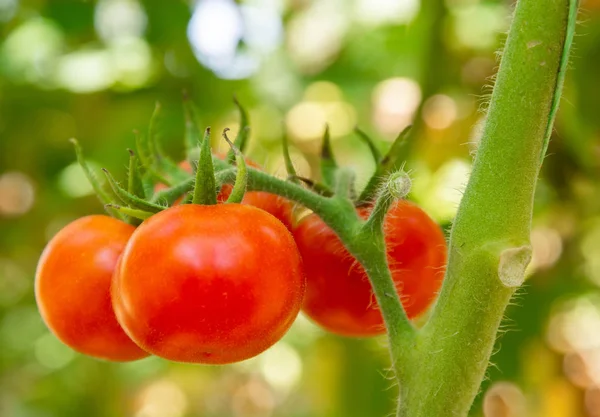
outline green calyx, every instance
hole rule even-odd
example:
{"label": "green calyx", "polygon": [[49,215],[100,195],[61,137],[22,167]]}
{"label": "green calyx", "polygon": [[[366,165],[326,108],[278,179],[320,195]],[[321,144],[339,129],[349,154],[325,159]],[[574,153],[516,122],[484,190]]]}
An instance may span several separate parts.
{"label": "green calyx", "polygon": [[[241,151],[246,147],[249,134],[249,124],[247,112],[237,100],[233,100],[240,113],[240,130],[233,142],[228,139],[226,132],[230,129],[225,129],[223,136],[231,148],[224,162],[212,154],[210,142],[210,127],[202,136],[198,127],[198,117],[196,109],[185,93],[184,95],[185,131],[184,135],[187,161],[194,170],[192,175],[173,161],[164,153],[158,140],[157,125],[161,106],[157,104],[151,118],[147,134],[135,131],[137,151],[129,150],[129,161],[126,181],[120,184],[106,168],[102,170],[106,179],[107,188],[102,185],[97,175],[86,162],[80,145],[75,139],[71,139],[76,151],[78,161],[100,200],[109,215],[137,226],[140,221],[177,203],[184,204],[188,203],[209,205],[217,203],[217,194],[225,183],[225,179],[231,172],[235,172],[236,179],[227,203],[238,203],[242,201],[246,189],[247,175],[245,160]],[[216,160],[227,165],[218,164],[216,171],[212,162]]]}

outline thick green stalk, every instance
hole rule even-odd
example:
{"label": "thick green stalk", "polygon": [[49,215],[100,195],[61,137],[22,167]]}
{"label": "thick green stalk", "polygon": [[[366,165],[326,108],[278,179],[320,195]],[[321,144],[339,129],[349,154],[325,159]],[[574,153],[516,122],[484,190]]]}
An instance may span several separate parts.
{"label": "thick green stalk", "polygon": [[452,230],[447,274],[440,296],[431,318],[419,335],[414,349],[406,354],[406,359],[397,369],[401,379],[401,393],[398,416],[405,417],[466,416],[478,390],[488,364],[502,316],[513,293],[522,284],[525,268],[532,257],[529,241],[534,191],[542,159],[548,127],[552,125],[567,58],[577,6],[572,0],[519,0],[500,66],[484,130],[471,175]]}

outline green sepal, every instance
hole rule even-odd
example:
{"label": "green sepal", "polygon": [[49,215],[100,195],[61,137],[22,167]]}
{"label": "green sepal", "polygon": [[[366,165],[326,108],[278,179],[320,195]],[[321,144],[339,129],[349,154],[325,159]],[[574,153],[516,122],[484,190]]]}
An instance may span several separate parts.
{"label": "green sepal", "polygon": [[[233,143],[237,149],[243,152],[245,151],[247,144],[250,130],[249,119],[247,112],[244,108],[239,102],[235,96],[234,96],[233,100],[240,114],[240,127],[236,138]],[[236,158],[234,150],[230,149],[227,154],[226,161],[231,164]]]}
{"label": "green sepal", "polygon": [[130,149],[127,149],[130,155],[128,171],[128,192],[138,197],[143,199],[149,197],[146,193],[142,180],[142,176],[140,172],[140,168],[138,159],[134,151]]}
{"label": "green sepal", "polygon": [[237,170],[235,182],[232,190],[226,202],[229,203],[241,203],[245,195],[247,184],[247,167],[243,156],[240,150],[231,142],[227,136],[227,131],[230,130],[226,128],[223,132],[223,136],[231,148],[235,155],[235,159]]}
{"label": "green sepal", "polygon": [[407,144],[408,137],[412,126],[407,126],[396,138],[386,155],[377,164],[375,172],[369,180],[364,189],[359,196],[356,205],[359,206],[371,203],[376,194],[382,178],[386,177],[393,172],[401,169],[407,158],[409,148]]}
{"label": "green sepal", "polygon": [[205,132],[204,137],[200,143],[200,155],[196,172],[196,176],[192,203],[194,204],[213,205],[217,203],[216,196],[216,189],[215,176],[210,141],[210,128],[207,128]]}
{"label": "green sepal", "polygon": [[[104,190],[95,174],[85,160],[81,146],[75,138],[71,138],[70,141],[74,146],[77,160],[79,164],[95,192],[96,195],[102,204],[105,206],[114,202],[113,198]],[[112,216],[124,221],[126,220],[126,217],[119,212],[110,208],[106,208],[107,212]]]}
{"label": "green sepal", "polygon": [[357,127],[355,127],[354,131],[357,135],[369,148],[369,150],[376,164],[380,163],[382,159],[381,153],[372,139],[372,138],[363,131]]}
{"label": "green sepal", "polygon": [[142,174],[141,179],[143,189],[144,193],[145,196],[149,196],[146,198],[149,198],[154,195],[155,191],[155,181],[151,174],[147,171]]}
{"label": "green sepal", "polygon": [[138,156],[147,174],[147,178],[151,180],[154,183],[159,182],[168,186],[172,185],[172,181],[165,176],[159,169],[157,162],[154,155],[151,150],[149,143],[148,137],[143,135],[138,130],[133,130],[136,137],[136,145],[138,153]]}
{"label": "green sepal", "polygon": [[299,183],[300,179],[298,177],[290,155],[289,148],[288,138],[284,130],[282,137],[282,148],[284,159],[287,174],[289,180],[295,183]]}
{"label": "green sepal", "polygon": [[119,184],[110,173],[108,170],[103,168],[102,170],[105,174],[110,185],[113,191],[119,198],[122,202],[136,209],[147,211],[154,213],[156,213],[167,207],[165,207],[149,202],[134,195],[130,193],[122,187]]}
{"label": "green sepal", "polygon": [[387,153],[380,162],[383,169],[383,174],[386,175],[399,169],[405,162],[408,156],[408,140],[412,127],[413,126],[407,126],[397,137],[392,144],[392,145]]}
{"label": "green sepal", "polygon": [[172,185],[173,182],[178,182],[187,178],[188,174],[165,154],[158,140],[158,136],[156,132],[156,123],[160,113],[161,107],[159,103],[156,103],[155,109],[151,117],[148,129],[148,145],[152,161],[157,166],[157,171],[166,176],[173,179],[173,181],[169,181],[168,185]]}
{"label": "green sepal", "polygon": [[[129,207],[124,207],[119,205],[113,204],[105,204],[105,208],[114,210],[130,218],[138,220],[144,220],[152,216],[154,213],[149,212],[142,210],[136,209]],[[138,226],[141,222],[136,221],[136,223]]]}
{"label": "green sepal", "polygon": [[329,126],[326,126],[323,138],[322,146],[321,151],[321,164],[320,162],[321,174],[322,180],[324,184],[330,187],[334,187],[335,183],[336,172],[338,168],[336,161],[335,161],[331,145],[330,133]]}
{"label": "green sepal", "polygon": [[185,136],[186,158],[190,164],[198,159],[198,143],[200,143],[201,137],[201,132],[199,126],[199,119],[197,115],[197,110],[193,102],[190,100],[188,95],[184,92],[183,102],[185,121]]}

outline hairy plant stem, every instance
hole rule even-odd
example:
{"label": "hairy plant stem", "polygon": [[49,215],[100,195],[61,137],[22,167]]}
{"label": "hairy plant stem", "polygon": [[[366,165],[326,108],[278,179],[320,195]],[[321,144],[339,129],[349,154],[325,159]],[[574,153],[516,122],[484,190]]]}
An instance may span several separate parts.
{"label": "hairy plant stem", "polygon": [[339,236],[347,248],[361,263],[369,275],[388,330],[393,364],[400,387],[398,417],[466,416],[476,395],[487,368],[502,316],[512,295],[522,282],[525,269],[531,258],[529,239],[535,186],[558,104],[574,30],[578,0],[518,0],[513,21],[505,47],[484,130],[471,175],[452,230],[447,271],[442,291],[430,319],[417,333],[408,320],[394,289],[385,257],[382,227],[367,227],[357,217],[354,208],[343,199],[319,196],[295,184],[279,180],[249,168],[249,189],[268,191],[301,203],[318,214]]}
{"label": "hairy plant stem", "polygon": [[471,176],[452,229],[447,273],[439,299],[430,319],[419,333],[414,350],[408,352],[403,365],[398,417],[466,416],[476,395],[487,368],[502,316],[511,297],[522,281],[531,256],[529,241],[534,191],[548,135],[552,125],[568,56],[568,48],[572,39],[577,7],[576,0],[519,0],[504,51],[485,126]]}

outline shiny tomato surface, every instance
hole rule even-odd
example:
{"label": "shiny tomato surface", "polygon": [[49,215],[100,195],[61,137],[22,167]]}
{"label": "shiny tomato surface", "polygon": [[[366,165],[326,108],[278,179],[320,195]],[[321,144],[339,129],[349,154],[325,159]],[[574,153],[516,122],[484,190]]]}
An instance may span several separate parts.
{"label": "shiny tomato surface", "polygon": [[120,268],[113,281],[113,303],[119,321],[131,338],[148,352],[173,361],[213,364],[222,364],[243,360],[257,355],[272,345],[282,337],[295,319],[300,309],[305,287],[305,280],[300,256],[290,232],[273,216],[252,206],[237,204],[222,204],[207,206],[187,204],[170,208],[146,220],[133,234],[124,252]]}
{"label": "shiny tomato surface", "polygon": [[[332,230],[316,214],[311,214],[300,221],[294,232],[294,237],[303,260],[307,281],[307,287],[302,310],[318,324],[331,332],[348,336],[373,336],[385,333],[383,321],[368,278],[360,264],[352,257]],[[413,318],[424,312],[436,297],[444,276],[447,252],[445,238],[441,229],[425,212],[416,205],[407,201],[399,201],[393,205],[386,215],[384,227],[388,261],[397,290],[409,318]],[[370,209],[361,208],[358,214],[364,218],[368,217]]]}
{"label": "shiny tomato surface", "polygon": [[35,283],[35,293],[38,306],[43,319],[50,330],[63,342],[78,352],[99,358],[116,361],[126,361],[138,359],[149,355],[130,340],[117,322],[111,303],[110,288],[113,273],[119,257],[134,230],[132,226],[110,217],[101,215],[94,215],[81,218],[69,224],[56,234],[46,247],[38,264]]}
{"label": "shiny tomato surface", "polygon": [[[266,192],[256,191],[247,191],[244,196],[242,203],[259,208],[271,214],[281,221],[290,231],[292,227],[292,205],[288,200],[280,196]],[[225,202],[232,192],[233,186],[229,184],[224,184],[217,196],[217,201],[220,203]],[[188,161],[183,161],[178,165],[188,172],[192,173],[192,167]],[[246,159],[246,163],[253,168],[261,169],[260,165],[251,160]],[[166,188],[165,184],[157,184],[154,191],[158,191]],[[218,158],[224,159],[225,155],[218,154]],[[175,206],[181,202],[181,198],[175,202]]]}

